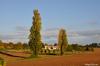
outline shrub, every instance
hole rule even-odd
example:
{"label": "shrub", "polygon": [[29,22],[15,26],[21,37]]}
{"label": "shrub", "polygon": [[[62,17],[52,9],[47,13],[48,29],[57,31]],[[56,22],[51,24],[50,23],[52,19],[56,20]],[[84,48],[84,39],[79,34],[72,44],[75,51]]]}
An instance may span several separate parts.
{"label": "shrub", "polygon": [[72,51],[73,49],[72,45],[68,45],[68,48],[67,46],[66,51]]}
{"label": "shrub", "polygon": [[4,61],[5,60],[0,57],[0,66],[4,66],[5,65]]}

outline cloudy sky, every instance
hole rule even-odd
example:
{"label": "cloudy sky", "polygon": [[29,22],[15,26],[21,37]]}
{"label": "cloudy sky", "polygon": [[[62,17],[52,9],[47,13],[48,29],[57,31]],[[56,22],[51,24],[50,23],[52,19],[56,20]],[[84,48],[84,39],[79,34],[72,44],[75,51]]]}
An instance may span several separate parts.
{"label": "cloudy sky", "polygon": [[66,29],[66,30],[68,37],[69,43],[75,43],[86,44],[94,42],[100,42],[100,7],[100,0],[0,0],[0,40],[1,40],[5,42],[11,42],[9,41],[16,42],[28,42],[28,40],[29,30],[32,24],[32,20],[33,12],[34,9],[38,9],[41,15],[42,21],[42,28],[41,32],[42,36],[42,41],[46,43],[56,43],[57,41],[57,37],[59,29],[62,28]]}

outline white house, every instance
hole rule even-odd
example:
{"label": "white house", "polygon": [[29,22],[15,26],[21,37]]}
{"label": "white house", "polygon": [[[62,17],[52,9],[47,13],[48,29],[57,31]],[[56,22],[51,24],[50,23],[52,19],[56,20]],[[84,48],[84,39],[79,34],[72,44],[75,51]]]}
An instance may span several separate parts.
{"label": "white house", "polygon": [[47,49],[52,50],[59,49],[59,47],[57,46],[50,45],[46,45],[44,49]]}

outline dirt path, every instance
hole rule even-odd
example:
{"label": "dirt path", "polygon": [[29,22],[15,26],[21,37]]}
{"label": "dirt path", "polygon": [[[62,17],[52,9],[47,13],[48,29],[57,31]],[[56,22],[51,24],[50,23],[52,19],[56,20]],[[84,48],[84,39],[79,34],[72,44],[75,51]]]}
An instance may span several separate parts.
{"label": "dirt path", "polygon": [[95,65],[100,66],[100,49],[95,49],[95,52],[91,52],[87,53],[87,52],[80,54],[70,55],[60,56],[56,56],[42,59],[32,60],[25,60],[13,62],[7,63],[7,66],[85,66],[85,64],[97,64]]}
{"label": "dirt path", "polygon": [[16,61],[22,59],[23,59],[30,56],[30,54],[21,52],[14,52],[4,51],[0,51],[0,57],[2,58],[7,62],[11,62]]}
{"label": "dirt path", "polygon": [[14,55],[10,53],[0,51],[0,55],[1,54],[12,57],[24,58],[26,58],[26,57],[15,55]]}

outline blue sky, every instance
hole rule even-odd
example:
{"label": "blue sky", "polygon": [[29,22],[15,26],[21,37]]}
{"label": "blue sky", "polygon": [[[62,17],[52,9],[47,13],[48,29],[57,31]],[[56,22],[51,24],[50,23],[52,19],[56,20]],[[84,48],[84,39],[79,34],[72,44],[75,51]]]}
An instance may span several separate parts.
{"label": "blue sky", "polygon": [[100,27],[99,29],[100,23],[100,0],[0,0],[0,40],[2,40],[6,42],[11,42],[9,41],[15,42],[19,42],[19,41],[23,42],[27,42],[28,40],[28,38],[29,30],[32,24],[32,20],[33,12],[34,9],[38,9],[41,15],[42,21],[42,32],[41,30],[42,37],[42,41],[48,43],[53,43],[57,42],[57,37],[59,29],[62,28],[66,29],[68,36],[69,43],[76,43],[85,44],[95,42],[100,42]]}

